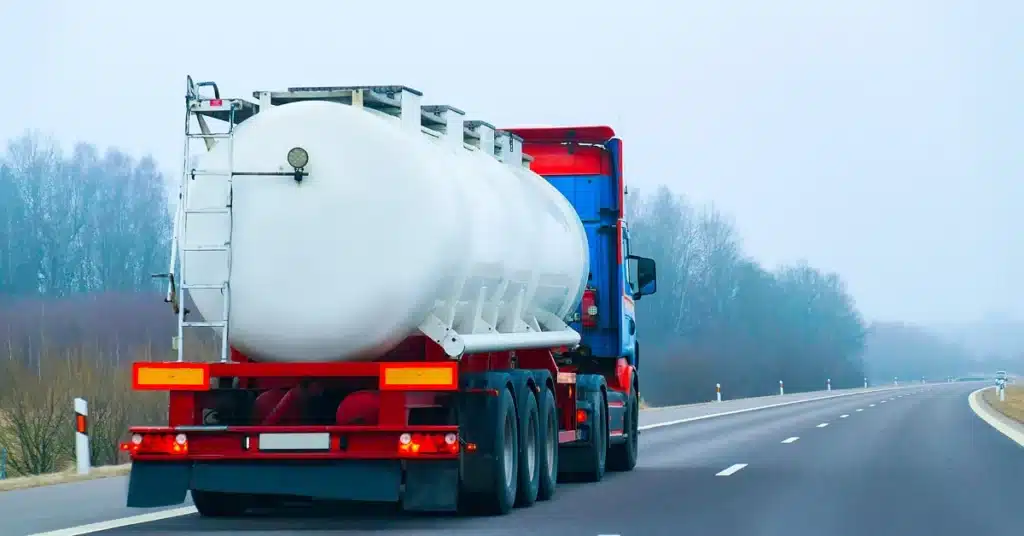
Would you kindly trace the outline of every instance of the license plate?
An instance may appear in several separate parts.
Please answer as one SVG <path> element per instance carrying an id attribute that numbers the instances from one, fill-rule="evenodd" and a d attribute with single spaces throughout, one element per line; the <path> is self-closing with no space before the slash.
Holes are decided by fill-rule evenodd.
<path id="1" fill-rule="evenodd" d="M 263 451 L 309 451 L 330 450 L 330 433 L 262 433 L 258 435 L 259 445 L 259 449 Z"/>

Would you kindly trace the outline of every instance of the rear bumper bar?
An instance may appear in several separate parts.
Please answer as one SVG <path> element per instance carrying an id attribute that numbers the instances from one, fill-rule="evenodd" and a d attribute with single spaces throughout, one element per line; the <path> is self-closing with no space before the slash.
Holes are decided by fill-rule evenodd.
<path id="1" fill-rule="evenodd" d="M 418 511 L 454 511 L 457 506 L 460 460 L 393 460 L 284 461 L 239 462 L 231 461 L 137 461 L 133 463 L 128 488 L 127 506 L 145 508 L 168 506 L 184 503 L 188 490 L 195 490 L 252 495 L 291 496 L 311 499 L 384 502 L 401 502 L 404 509 Z"/>

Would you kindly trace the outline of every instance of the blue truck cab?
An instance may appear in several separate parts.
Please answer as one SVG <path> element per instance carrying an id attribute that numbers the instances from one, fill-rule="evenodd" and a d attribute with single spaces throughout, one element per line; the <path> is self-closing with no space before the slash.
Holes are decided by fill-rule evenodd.
<path id="1" fill-rule="evenodd" d="M 608 400 L 611 435 L 614 444 L 617 429 L 634 438 L 629 429 L 636 421 L 635 412 L 639 403 L 639 349 L 635 301 L 656 292 L 656 263 L 650 258 L 634 255 L 630 247 L 630 233 L 625 211 L 622 140 L 608 126 L 584 126 L 580 127 L 546 127 L 507 129 L 523 139 L 523 152 L 533 158 L 531 169 L 548 180 L 575 208 L 585 228 L 589 246 L 590 267 L 589 280 L 579 310 L 568 323 L 582 335 L 579 349 L 558 356 L 559 365 L 581 373 L 600 375 L 606 378 L 609 393 Z M 631 423 L 624 415 L 632 412 L 634 416 Z"/>

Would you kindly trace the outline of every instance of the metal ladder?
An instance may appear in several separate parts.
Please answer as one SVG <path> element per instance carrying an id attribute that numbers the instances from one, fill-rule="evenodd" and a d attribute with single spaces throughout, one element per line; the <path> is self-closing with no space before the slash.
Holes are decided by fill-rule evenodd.
<path id="1" fill-rule="evenodd" d="M 188 76 L 187 83 L 183 169 L 174 224 L 169 272 L 159 276 L 168 278 L 168 287 L 165 301 L 171 304 L 177 318 L 177 334 L 173 345 L 177 353 L 177 362 L 184 361 L 184 332 L 186 328 L 205 327 L 222 328 L 220 355 L 220 363 L 230 362 L 229 328 L 230 308 L 230 283 L 232 259 L 231 243 L 233 226 L 233 213 L 232 209 L 234 166 L 234 130 L 237 123 L 235 113 L 238 107 L 234 99 L 221 99 L 217 85 L 212 82 L 195 83 Z M 224 252 L 227 258 L 226 276 L 223 281 L 216 283 L 190 283 L 185 280 L 186 257 L 189 252 Z M 226 241 L 221 244 L 184 245 L 187 228 L 188 216 L 195 214 L 223 214 L 227 219 L 228 230 Z M 197 321 L 187 321 L 188 310 L 180 302 L 186 290 L 220 290 L 223 298 L 222 318 L 217 320 Z M 227 183 L 227 199 L 223 207 L 189 208 L 189 186 L 191 180 L 201 180 L 205 177 L 224 177 Z M 192 140 L 203 139 L 207 150 L 211 150 L 219 140 L 227 144 L 227 170 L 201 170 L 192 167 Z M 211 133 L 202 112 L 227 112 L 228 132 Z M 213 87 L 214 98 L 205 98 L 199 94 L 199 87 Z M 193 115 L 197 118 L 200 132 L 194 132 L 190 122 Z M 180 277 L 175 278 L 175 264 L 180 264 Z M 180 249 L 181 255 L 179 262 L 178 255 Z"/>

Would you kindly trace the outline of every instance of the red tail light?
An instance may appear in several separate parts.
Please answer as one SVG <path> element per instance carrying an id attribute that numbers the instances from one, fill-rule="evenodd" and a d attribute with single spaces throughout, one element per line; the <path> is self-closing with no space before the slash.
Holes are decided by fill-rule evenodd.
<path id="1" fill-rule="evenodd" d="M 581 317 L 583 328 L 593 328 L 597 326 L 597 319 L 598 311 L 596 290 L 588 287 L 584 292 L 581 304 Z"/>
<path id="2" fill-rule="evenodd" d="M 129 442 L 121 443 L 120 449 L 131 454 L 157 454 L 180 455 L 188 454 L 188 440 L 185 434 L 134 434 Z"/>
<path id="3" fill-rule="evenodd" d="M 458 437 L 456 433 L 438 434 L 416 434 L 404 433 L 399 437 L 398 450 L 400 456 L 414 456 L 422 454 L 458 454 L 460 447 Z"/>

